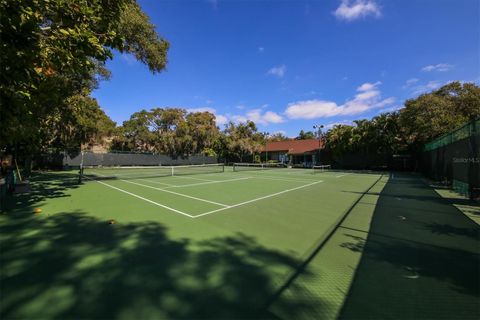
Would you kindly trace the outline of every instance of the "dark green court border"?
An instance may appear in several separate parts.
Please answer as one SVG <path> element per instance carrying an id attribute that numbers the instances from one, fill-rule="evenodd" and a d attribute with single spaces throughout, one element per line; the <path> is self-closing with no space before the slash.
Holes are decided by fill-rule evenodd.
<path id="1" fill-rule="evenodd" d="M 380 194 L 366 241 L 353 238 L 342 246 L 354 250 L 363 250 L 363 255 L 355 276 L 352 286 L 340 315 L 341 319 L 480 319 L 480 237 L 480 227 L 454 207 L 454 203 L 465 203 L 468 199 L 442 198 L 417 175 L 403 174 L 397 176 L 401 179 L 390 180 Z"/>

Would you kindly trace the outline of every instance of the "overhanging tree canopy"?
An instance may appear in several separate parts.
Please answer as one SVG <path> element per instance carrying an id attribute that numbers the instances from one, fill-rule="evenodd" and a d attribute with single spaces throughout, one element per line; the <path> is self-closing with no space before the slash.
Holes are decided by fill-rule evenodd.
<path id="1" fill-rule="evenodd" d="M 96 86 L 99 78 L 108 74 L 104 66 L 105 61 L 113 57 L 112 49 L 133 54 L 138 59 L 146 64 L 152 72 L 159 72 L 165 68 L 168 42 L 159 36 L 147 17 L 133 0 L 104 1 L 100 0 L 85 1 L 65 0 L 10 0 L 0 2 L 0 28 L 1 32 L 0 69 L 0 97 L 1 101 L 0 134 L 0 149 L 19 144 L 27 144 L 33 149 L 39 149 L 47 143 L 42 132 L 49 131 L 55 132 L 55 122 L 60 123 L 67 119 L 70 124 L 73 119 L 82 122 L 82 112 L 75 118 L 70 117 L 70 109 L 71 97 L 80 95 L 87 97 Z M 72 144 L 79 145 L 90 138 L 83 134 L 72 133 L 68 138 L 72 140 L 62 147 Z M 72 131 L 78 127 L 72 123 Z"/>

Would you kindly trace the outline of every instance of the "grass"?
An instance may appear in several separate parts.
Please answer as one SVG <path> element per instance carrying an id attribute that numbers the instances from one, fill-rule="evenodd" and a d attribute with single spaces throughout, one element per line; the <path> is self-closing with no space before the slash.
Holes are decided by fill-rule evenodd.
<path id="1" fill-rule="evenodd" d="M 416 190 L 378 173 L 328 172 L 313 175 L 311 171 L 295 169 L 216 173 L 175 177 L 108 179 L 77 184 L 75 172 L 37 173 L 32 180 L 32 192 L 11 197 L 6 213 L 0 217 L 0 315 L 4 318 L 243 318 L 354 318 L 367 297 L 383 301 L 380 291 L 361 289 L 371 287 L 369 272 L 378 268 L 370 268 L 371 246 L 379 243 L 370 233 L 382 231 L 396 237 L 410 235 L 411 229 L 387 229 L 399 223 L 396 215 L 406 215 L 394 196 L 407 192 L 402 203 L 411 212 L 428 216 L 424 227 L 414 232 L 428 240 L 448 233 L 455 252 L 478 243 L 478 225 L 459 225 L 455 215 L 465 217 L 435 193 L 417 194 Z M 470 298 L 478 298 L 478 286 L 467 284 L 457 276 L 440 276 L 432 271 L 425 275 L 433 281 L 446 281 L 447 285 L 438 287 L 464 302 L 465 315 L 475 315 Z M 471 254 L 461 255 L 444 273 L 460 272 L 474 281 L 479 274 L 461 263 L 479 263 Z M 398 313 L 389 314 L 386 307 L 376 308 L 374 301 L 368 305 L 370 314 L 379 318 L 396 317 Z M 404 262 L 390 259 L 381 274 L 388 282 L 389 265 L 397 266 Z M 450 280 L 467 291 L 450 290 L 448 284 Z M 391 208 L 402 211 L 389 218 Z M 42 208 L 42 214 L 32 214 L 35 207 Z M 447 215 L 442 212 L 450 212 L 451 221 L 442 222 Z M 414 260 L 417 252 L 406 250 L 406 254 L 412 254 Z M 414 177 L 414 188 L 418 187 L 418 177 Z M 428 212 L 433 202 L 438 206 Z M 442 265 L 427 265 L 433 269 Z M 333 227 L 341 221 L 340 229 Z M 397 189 L 390 189 L 395 182 Z M 114 218 L 115 224 L 107 223 Z M 455 228 L 446 229 L 445 224 Z"/>

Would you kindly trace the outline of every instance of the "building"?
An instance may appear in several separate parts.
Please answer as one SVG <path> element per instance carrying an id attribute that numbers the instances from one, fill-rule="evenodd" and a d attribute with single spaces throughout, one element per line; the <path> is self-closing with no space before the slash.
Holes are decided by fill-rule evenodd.
<path id="1" fill-rule="evenodd" d="M 319 140 L 313 139 L 307 139 L 303 140 L 296 140 L 274 141 L 267 142 L 261 153 L 261 162 L 270 161 L 276 161 L 282 163 L 305 167 L 310 167 L 322 163 L 321 152 L 323 145 Z"/>

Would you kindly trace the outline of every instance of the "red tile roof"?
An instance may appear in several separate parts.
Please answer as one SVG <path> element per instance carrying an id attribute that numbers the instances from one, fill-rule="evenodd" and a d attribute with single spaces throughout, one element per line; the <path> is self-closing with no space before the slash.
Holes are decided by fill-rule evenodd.
<path id="1" fill-rule="evenodd" d="M 275 141 L 267 142 L 266 149 L 267 152 L 279 152 L 283 151 L 289 154 L 301 154 L 309 152 L 314 152 L 320 149 L 319 144 L 319 140 L 313 139 L 307 139 L 303 140 L 295 140 Z M 265 152 L 265 146 L 262 151 Z"/>

